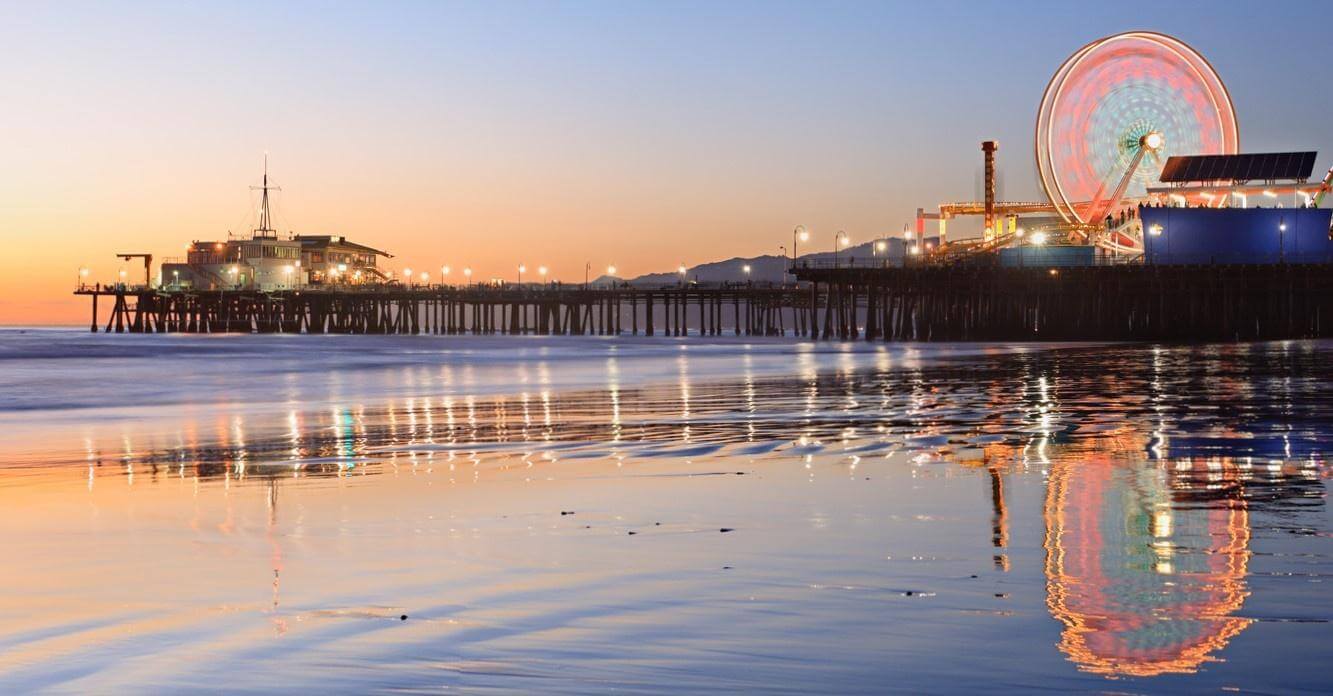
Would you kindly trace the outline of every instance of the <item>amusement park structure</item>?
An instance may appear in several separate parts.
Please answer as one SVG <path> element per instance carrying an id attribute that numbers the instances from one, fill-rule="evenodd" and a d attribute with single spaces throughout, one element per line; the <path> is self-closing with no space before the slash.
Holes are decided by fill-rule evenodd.
<path id="1" fill-rule="evenodd" d="M 1144 227 L 1137 212 L 1140 207 L 1247 208 L 1253 203 L 1270 206 L 1317 207 L 1333 183 L 1333 168 L 1320 183 L 1309 182 L 1315 152 L 1239 155 L 1239 128 L 1233 104 L 1222 80 L 1203 56 L 1180 40 L 1156 32 L 1134 31 L 1098 39 L 1080 48 L 1057 69 L 1041 97 L 1035 128 L 1034 155 L 1045 201 L 996 201 L 995 184 L 997 140 L 984 141 L 984 201 L 940 203 L 937 213 L 917 208 L 914 235 L 925 239 L 927 220 L 938 221 L 939 248 L 928 250 L 934 260 L 949 260 L 1032 244 L 1083 246 L 1125 261 L 1140 258 L 1145 250 Z M 946 243 L 946 221 L 961 216 L 983 216 L 982 237 Z"/>

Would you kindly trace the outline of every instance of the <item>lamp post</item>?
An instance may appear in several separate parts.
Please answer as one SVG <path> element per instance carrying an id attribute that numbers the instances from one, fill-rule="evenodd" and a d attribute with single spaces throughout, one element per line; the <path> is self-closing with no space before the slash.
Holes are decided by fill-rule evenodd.
<path id="1" fill-rule="evenodd" d="M 681 279 L 681 285 L 683 286 L 686 280 L 687 270 L 686 266 L 682 262 L 677 269 Z"/>
<path id="2" fill-rule="evenodd" d="M 406 284 L 410 286 L 412 283 L 412 270 L 409 268 L 405 268 L 403 272 L 405 279 Z"/>
<path id="3" fill-rule="evenodd" d="M 90 271 L 87 267 L 80 267 L 78 273 L 78 283 L 81 285 L 85 283 L 86 279 L 89 275 Z"/>
<path id="4" fill-rule="evenodd" d="M 545 286 L 548 269 L 545 265 L 538 266 L 538 272 L 541 279 L 541 285 Z"/>
<path id="5" fill-rule="evenodd" d="M 441 268 L 441 282 L 442 286 L 448 284 L 448 277 L 451 271 L 450 266 L 444 264 Z"/>
<path id="6" fill-rule="evenodd" d="M 472 269 L 469 267 L 465 267 L 463 271 L 467 284 L 470 288 L 471 281 L 470 281 L 472 274 Z"/>
<path id="7" fill-rule="evenodd" d="M 848 239 L 846 233 L 840 229 L 835 235 L 834 254 L 835 267 L 838 267 L 838 254 L 842 246 L 846 244 Z"/>
<path id="8" fill-rule="evenodd" d="M 520 286 L 522 283 L 522 274 L 526 271 L 526 267 L 524 264 L 520 264 L 517 269 L 518 273 L 517 279 Z"/>
<path id="9" fill-rule="evenodd" d="M 752 268 L 750 264 L 743 264 L 742 270 L 746 278 L 747 285 L 751 282 L 750 279 Z"/>
<path id="10" fill-rule="evenodd" d="M 798 254 L 798 242 L 806 242 L 809 238 L 809 233 L 804 225 L 797 225 L 793 231 L 793 242 L 791 250 L 791 255 L 793 266 Z"/>

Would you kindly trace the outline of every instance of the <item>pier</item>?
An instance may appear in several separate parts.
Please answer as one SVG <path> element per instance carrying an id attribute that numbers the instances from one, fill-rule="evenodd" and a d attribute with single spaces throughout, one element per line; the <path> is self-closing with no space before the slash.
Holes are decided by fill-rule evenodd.
<path id="1" fill-rule="evenodd" d="M 81 286 L 75 293 L 92 297 L 91 330 L 122 333 L 204 333 L 415 334 L 667 335 L 811 336 L 815 325 L 807 293 L 798 288 L 739 285 L 648 289 L 628 287 L 530 286 L 414 286 L 380 285 L 270 291 L 230 290 L 191 291 L 119 286 Z M 99 301 L 111 305 L 104 325 L 99 314 Z"/>
<path id="2" fill-rule="evenodd" d="M 404 286 L 314 287 L 283 291 L 221 290 L 190 291 L 128 286 L 81 286 L 75 293 L 92 298 L 91 330 L 124 333 L 488 334 L 693 336 L 782 336 L 831 340 L 932 341 L 1109 340 L 1265 340 L 1333 336 L 1324 315 L 1333 311 L 1333 267 L 1325 264 L 1252 265 L 1147 266 L 1141 265 L 1033 268 L 963 265 L 792 267 L 797 283 L 778 287 L 741 284 L 647 288 L 628 286 Z"/>

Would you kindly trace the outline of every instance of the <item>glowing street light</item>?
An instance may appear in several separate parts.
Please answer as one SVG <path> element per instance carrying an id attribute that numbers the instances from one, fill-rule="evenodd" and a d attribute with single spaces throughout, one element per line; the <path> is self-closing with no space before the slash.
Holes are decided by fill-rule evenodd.
<path id="1" fill-rule="evenodd" d="M 884 240 L 880 240 L 875 243 L 874 247 L 874 251 L 876 255 L 882 254 L 887 250 L 887 244 Z"/>
<path id="2" fill-rule="evenodd" d="M 1025 235 L 1025 230 L 1022 226 L 1015 229 L 1015 235 L 1017 239 L 1021 240 Z"/>
<path id="3" fill-rule="evenodd" d="M 834 251 L 835 257 L 834 259 L 836 267 L 838 263 L 838 253 L 840 249 L 848 244 L 848 238 L 845 232 L 839 229 L 835 235 L 835 240 Z"/>
<path id="4" fill-rule="evenodd" d="M 793 231 L 793 240 L 791 256 L 794 263 L 797 257 L 798 243 L 808 241 L 809 237 L 809 233 L 804 225 L 797 225 Z"/>
<path id="5" fill-rule="evenodd" d="M 678 266 L 677 272 L 680 276 L 682 285 L 686 282 L 687 268 L 683 263 Z"/>
<path id="6" fill-rule="evenodd" d="M 606 271 L 608 276 L 615 276 L 617 270 L 616 266 L 613 264 L 608 266 Z"/>
<path id="7" fill-rule="evenodd" d="M 1031 244 L 1037 246 L 1044 245 L 1047 240 L 1047 236 L 1045 232 L 1039 231 L 1032 234 L 1030 240 Z"/>
<path id="8" fill-rule="evenodd" d="M 921 251 L 920 246 L 914 244 L 910 249 L 910 253 L 913 255 L 920 255 Z"/>
<path id="9" fill-rule="evenodd" d="M 745 264 L 742 269 L 744 273 L 748 276 L 751 274 L 752 268 L 750 264 Z"/>
<path id="10" fill-rule="evenodd" d="M 471 267 L 465 267 L 463 271 L 466 279 L 467 284 L 470 285 L 470 280 L 473 273 Z"/>
<path id="11" fill-rule="evenodd" d="M 419 275 L 420 279 L 423 284 L 428 284 L 429 276 L 428 272 L 422 271 Z"/>
<path id="12" fill-rule="evenodd" d="M 517 268 L 518 276 L 517 276 L 519 285 L 522 283 L 522 274 L 526 271 L 526 267 L 524 264 L 520 264 Z"/>

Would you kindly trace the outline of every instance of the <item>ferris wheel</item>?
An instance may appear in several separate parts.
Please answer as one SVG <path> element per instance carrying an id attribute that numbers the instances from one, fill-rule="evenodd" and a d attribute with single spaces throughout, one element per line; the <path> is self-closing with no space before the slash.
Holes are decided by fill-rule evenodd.
<path id="1" fill-rule="evenodd" d="M 1117 211 L 1121 200 L 1146 197 L 1146 186 L 1158 179 L 1165 158 L 1173 154 L 1235 154 L 1238 150 L 1238 124 L 1230 97 L 1219 76 L 1199 53 L 1181 41 L 1159 33 L 1135 31 L 1114 35 L 1089 43 L 1067 59 L 1055 73 L 1043 95 L 1037 118 L 1035 150 L 1041 184 L 1058 213 L 1069 225 L 1086 227 Z"/>

